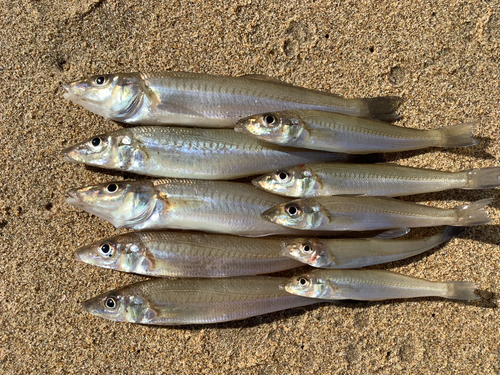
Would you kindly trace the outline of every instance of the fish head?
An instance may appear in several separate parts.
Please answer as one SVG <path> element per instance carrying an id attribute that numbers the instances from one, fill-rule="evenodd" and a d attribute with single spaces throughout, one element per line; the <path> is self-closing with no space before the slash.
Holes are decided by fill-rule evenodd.
<path id="1" fill-rule="evenodd" d="M 276 172 L 270 173 L 252 180 L 252 184 L 255 186 L 279 195 L 295 197 L 303 197 L 311 195 L 320 188 L 320 183 L 318 179 L 306 165 L 302 164 L 294 167 L 280 170 Z"/>
<path id="2" fill-rule="evenodd" d="M 335 266 L 335 260 L 330 257 L 327 247 L 320 239 L 308 238 L 293 238 L 291 239 L 283 240 L 281 255 L 286 256 L 317 268 L 331 268 Z"/>
<path id="3" fill-rule="evenodd" d="M 238 121 L 235 127 L 235 131 L 244 131 L 260 139 L 273 143 L 289 145 L 304 137 L 306 130 L 305 123 L 297 116 L 292 112 L 276 112 L 272 113 L 268 113 L 251 116 L 242 119 Z"/>
<path id="4" fill-rule="evenodd" d="M 143 97 L 142 81 L 138 73 L 134 73 L 122 74 L 105 74 L 93 76 L 67 84 L 62 87 L 67 91 L 64 95 L 65 98 L 74 102 L 82 106 L 90 111 L 106 118 L 119 121 L 132 115 L 139 108 Z"/>
<path id="5" fill-rule="evenodd" d="M 297 229 L 312 230 L 319 228 L 330 221 L 328 213 L 323 209 L 319 203 L 312 199 L 298 199 L 290 202 L 275 206 L 261 214 L 261 217 L 266 220 L 280 225 Z"/>
<path id="6" fill-rule="evenodd" d="M 112 169 L 117 169 L 128 170 L 133 163 L 137 160 L 137 152 L 140 152 L 140 146 L 128 129 L 122 129 L 112 133 L 99 135 L 88 139 L 71 147 L 67 148 L 62 151 L 63 160 L 68 162 L 79 163 Z"/>
<path id="7" fill-rule="evenodd" d="M 135 233 L 129 233 L 117 236 L 98 241 L 80 248 L 75 253 L 75 258 L 80 261 L 99 267 L 126 272 L 135 272 L 137 265 L 140 261 L 144 252 L 144 246 L 139 236 Z"/>
<path id="8" fill-rule="evenodd" d="M 325 294 L 325 287 L 327 284 L 323 278 L 316 277 L 313 272 L 309 273 L 296 276 L 291 278 L 280 285 L 280 288 L 285 290 L 289 293 L 300 296 L 312 298 L 322 298 Z"/>
<path id="9" fill-rule="evenodd" d="M 140 181 L 119 181 L 107 183 L 70 190 L 66 202 L 71 205 L 82 209 L 92 214 L 112 223 L 116 228 L 127 227 L 132 227 L 145 221 L 150 217 L 154 210 L 158 201 L 158 195 L 153 183 L 147 179 Z"/>
<path id="10" fill-rule="evenodd" d="M 88 312 L 92 314 L 109 320 L 123 322 L 141 323 L 141 319 L 145 303 L 139 295 L 139 293 L 135 292 L 134 285 L 108 292 L 85 301 L 82 304 L 83 308 Z"/>

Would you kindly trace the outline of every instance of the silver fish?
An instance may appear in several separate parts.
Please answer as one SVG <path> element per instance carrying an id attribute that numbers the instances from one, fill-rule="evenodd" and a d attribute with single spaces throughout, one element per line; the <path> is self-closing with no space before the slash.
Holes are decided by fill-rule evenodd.
<path id="1" fill-rule="evenodd" d="M 289 168 L 283 168 L 255 179 L 251 182 L 256 186 L 272 193 L 290 197 L 313 197 L 337 195 L 395 196 L 401 196 L 453 189 L 486 189 L 500 186 L 500 167 L 470 169 L 458 172 L 449 172 L 408 167 L 390 163 L 384 164 L 323 163 L 317 164 L 304 164 Z"/>
<path id="2" fill-rule="evenodd" d="M 99 241 L 81 248 L 75 252 L 76 259 L 89 264 L 116 270 L 157 277 L 225 277 L 255 275 L 276 272 L 303 266 L 301 262 L 293 260 L 281 254 L 282 246 L 282 240 L 277 238 L 244 238 L 226 235 L 174 232 L 136 232 L 116 236 Z"/>
<path id="3" fill-rule="evenodd" d="M 160 180 L 118 181 L 70 190 L 66 202 L 108 221 L 118 228 L 129 228 L 137 230 L 177 228 L 257 237 L 275 234 L 287 235 L 299 233 L 297 231 L 267 222 L 260 217 L 260 213 L 273 206 L 286 202 L 285 198 L 264 192 L 248 184 L 232 182 L 195 180 L 166 179 Z"/>
<path id="4" fill-rule="evenodd" d="M 401 127 L 378 121 L 353 117 L 340 114 L 313 110 L 297 110 L 254 115 L 240 120 L 235 127 L 235 131 L 242 131 L 265 141 L 281 145 L 327 151 L 360 154 L 403 151 L 432 147 L 460 147 L 473 145 L 478 142 L 471 136 L 474 129 L 474 123 L 469 123 L 429 130 L 421 130 Z"/>
<path id="5" fill-rule="evenodd" d="M 400 298 L 411 298 L 436 296 L 450 299 L 469 300 L 480 299 L 480 296 L 474 293 L 478 285 L 471 282 L 434 282 L 380 270 L 316 270 L 306 274 L 294 277 L 281 285 L 287 292 L 299 296 L 312 298 L 340 300 L 344 299 L 359 300 L 371 300 L 369 301 Z"/>
<path id="6" fill-rule="evenodd" d="M 209 279 L 154 279 L 137 283 L 108 292 L 83 302 L 83 308 L 90 313 L 114 321 L 136 323 L 152 325 L 169 325 L 208 324 L 238 320 L 286 309 L 309 305 L 320 302 L 309 298 L 298 297 L 280 289 L 279 285 L 284 282 L 287 278 L 256 276 L 258 277 Z"/>
<path id="7" fill-rule="evenodd" d="M 229 129 L 202 129 L 175 127 L 146 127 L 127 128 L 96 136 L 64 150 L 62 154 L 65 161 L 82 163 L 99 167 L 127 171 L 149 176 L 206 179 L 231 179 L 264 173 L 280 168 L 292 166 L 299 163 L 325 161 L 352 160 L 352 156 L 345 154 L 339 154 L 281 147 L 257 140 Z"/>
<path id="8" fill-rule="evenodd" d="M 240 118 L 261 112 L 294 109 L 313 109 L 338 112 L 353 116 L 371 117 L 386 120 L 394 120 L 398 117 L 394 112 L 401 102 L 399 97 L 385 97 L 365 99 L 346 99 L 330 93 L 311 90 L 293 86 L 264 76 L 256 75 L 233 77 L 181 72 L 161 72 L 157 73 L 125 73 L 97 75 L 62 86 L 68 91 L 64 97 L 105 118 L 132 124 L 161 125 L 165 124 L 232 128 Z"/>
<path id="9" fill-rule="evenodd" d="M 323 197 L 299 199 L 284 203 L 270 209 L 262 214 L 263 218 L 271 222 L 291 228 L 306 230 L 328 230 L 339 231 L 344 230 L 357 231 L 409 227 L 424 227 L 444 225 L 459 226 L 479 225 L 489 223 L 490 219 L 484 209 L 493 199 L 485 199 L 451 209 L 444 209 L 415 204 L 391 198 L 335 196 L 331 197 Z"/>
<path id="10" fill-rule="evenodd" d="M 283 255 L 318 268 L 342 269 L 349 268 L 357 268 L 400 260 L 422 253 L 439 245 L 463 232 L 464 227 L 446 227 L 443 231 L 433 236 L 421 239 L 409 240 L 390 240 L 373 238 L 367 239 L 330 239 L 308 238 L 295 238 L 283 240 Z"/>

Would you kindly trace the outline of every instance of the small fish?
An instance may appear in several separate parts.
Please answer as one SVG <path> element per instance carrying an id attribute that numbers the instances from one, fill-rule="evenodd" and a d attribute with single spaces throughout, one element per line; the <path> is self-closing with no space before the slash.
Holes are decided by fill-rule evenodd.
<path id="1" fill-rule="evenodd" d="M 316 270 L 306 274 L 294 277 L 282 284 L 282 288 L 293 295 L 312 298 L 339 300 L 347 299 L 372 301 L 390 299 L 428 297 L 441 297 L 450 299 L 469 300 L 476 300 L 481 298 L 475 292 L 477 284 L 470 282 L 434 282 L 380 270 Z"/>
<path id="2" fill-rule="evenodd" d="M 394 196 L 401 196 L 453 189 L 481 189 L 492 188 L 500 186 L 500 167 L 470 169 L 458 172 L 448 172 L 408 167 L 390 163 L 381 164 L 325 163 L 317 164 L 304 164 L 289 168 L 284 168 L 252 180 L 253 185 L 267 191 L 284 196 L 300 198 L 339 195 Z"/>
<path id="3" fill-rule="evenodd" d="M 286 198 L 264 192 L 248 184 L 220 181 L 166 179 L 160 180 L 118 181 L 69 190 L 66 202 L 108 221 L 118 228 L 128 228 L 137 230 L 180 229 L 197 230 L 255 237 L 276 234 L 284 235 L 297 234 L 297 230 L 282 227 L 262 219 L 260 213 L 275 205 L 286 202 Z"/>
<path id="4" fill-rule="evenodd" d="M 63 85 L 66 92 L 64 97 L 105 118 L 131 124 L 165 125 L 166 124 L 202 127 L 211 127 L 232 128 L 240 118 L 269 111 L 300 109 L 313 109 L 338 112 L 348 115 L 375 118 L 383 120 L 394 120 L 398 118 L 395 112 L 401 101 L 399 97 L 386 97 L 359 99 L 346 99 L 330 93 L 311 90 L 293 86 L 280 81 L 259 75 L 253 75 L 234 77 L 182 72 L 159 72 L 157 73 L 123 73 L 98 75 Z"/>
<path id="5" fill-rule="evenodd" d="M 210 324 L 238 320 L 282 310 L 309 305 L 320 302 L 316 300 L 292 295 L 280 288 L 280 284 L 284 282 L 287 278 L 257 276 L 253 277 L 209 279 L 153 279 L 137 283 L 108 292 L 83 302 L 83 308 L 90 313 L 103 318 L 115 321 L 154 325 Z"/>
<path id="6" fill-rule="evenodd" d="M 303 266 L 303 264 L 282 255 L 282 240 L 277 238 L 243 238 L 234 236 L 210 234 L 177 232 L 134 232 L 120 235 L 105 239 L 83 247 L 75 252 L 76 259 L 95 266 L 148 276 L 161 277 L 225 277 L 242 276 L 272 273 Z"/>
<path id="7" fill-rule="evenodd" d="M 473 145 L 478 142 L 471 136 L 474 129 L 474 123 L 469 123 L 429 130 L 421 130 L 401 127 L 378 121 L 353 117 L 340 114 L 314 110 L 297 110 L 254 115 L 240 120 L 235 127 L 235 131 L 242 131 L 265 141 L 281 145 L 318 150 L 356 154 L 363 154 L 412 150 L 430 147 L 461 147 Z"/>
<path id="8" fill-rule="evenodd" d="M 479 225 L 489 223 L 490 219 L 483 207 L 492 203 L 492 199 L 485 199 L 451 209 L 444 209 L 416 204 L 398 200 L 393 198 L 334 196 L 332 197 L 324 197 L 297 199 L 290 202 L 281 204 L 266 211 L 261 215 L 264 219 L 277 224 L 291 228 L 306 230 L 326 230 L 339 231 L 346 230 L 355 231 L 385 229 L 408 227 L 406 228 L 437 226 L 441 225 L 460 226 Z"/>
<path id="9" fill-rule="evenodd" d="M 93 137 L 83 142 L 63 150 L 62 154 L 65 161 L 81 163 L 98 167 L 131 172 L 143 175 L 163 177 L 207 179 L 233 179 L 267 172 L 280 168 L 289 167 L 298 163 L 354 160 L 352 155 L 287 148 L 260 141 L 229 129 L 203 129 L 155 126 L 143 126 L 145 127 L 126 128 Z"/>
<path id="10" fill-rule="evenodd" d="M 283 249 L 282 254 L 296 260 L 318 268 L 340 269 L 351 268 L 357 268 L 400 260 L 422 253 L 443 243 L 463 232 L 464 227 L 446 227 L 442 232 L 430 237 L 413 240 L 390 240 L 373 238 L 367 239 L 330 239 L 308 238 L 295 238 L 283 240 Z"/>

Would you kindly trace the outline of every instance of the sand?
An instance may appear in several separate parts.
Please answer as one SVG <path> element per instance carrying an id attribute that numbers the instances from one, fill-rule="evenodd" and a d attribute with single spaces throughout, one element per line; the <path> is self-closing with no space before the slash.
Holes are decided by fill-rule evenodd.
<path id="1" fill-rule="evenodd" d="M 121 232 L 106 222 L 65 204 L 65 192 L 70 188 L 125 177 L 61 161 L 60 149 L 94 135 L 119 128 L 119 124 L 107 121 L 62 98 L 61 84 L 89 75 L 107 72 L 175 70 L 228 75 L 265 74 L 300 86 L 334 92 L 348 97 L 403 96 L 400 126 L 428 129 L 477 119 L 477 147 L 388 154 L 386 159 L 405 165 L 450 170 L 499 165 L 500 111 L 500 10 L 499 1 L 316 1 L 312 0 L 219 2 L 215 1 L 173 1 L 160 5 L 153 0 L 1 1 L 0 106 L 0 307 L 0 372 L 6 374 L 182 373 L 197 374 L 404 374 L 489 374 L 500 373 L 498 290 L 500 259 L 500 214 L 498 202 L 487 208 L 493 219 L 492 224 L 468 229 L 461 237 L 421 256 L 378 267 L 432 280 L 469 280 L 480 284 L 481 301 L 461 302 L 437 299 L 322 305 L 291 310 L 227 324 L 179 328 L 162 328 L 110 322 L 85 313 L 79 303 L 99 293 L 142 279 L 138 277 L 96 268 L 74 261 L 73 252 L 79 246 Z M 473 200 L 499 196 L 499 190 L 455 191 L 422 195 L 407 199 L 448 208 Z"/>

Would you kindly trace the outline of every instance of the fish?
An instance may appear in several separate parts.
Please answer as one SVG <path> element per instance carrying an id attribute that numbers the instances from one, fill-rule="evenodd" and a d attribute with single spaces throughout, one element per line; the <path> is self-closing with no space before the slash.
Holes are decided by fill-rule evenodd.
<path id="1" fill-rule="evenodd" d="M 278 238 L 244 238 L 226 235 L 166 231 L 148 232 L 128 233 L 104 239 L 78 249 L 75 253 L 75 258 L 86 263 L 104 268 L 154 277 L 230 277 L 263 274 L 282 271 L 303 266 L 301 262 L 294 260 L 281 254 L 283 241 Z"/>
<path id="2" fill-rule="evenodd" d="M 249 184 L 233 182 L 178 179 L 163 179 L 157 180 L 117 181 L 68 190 L 66 202 L 109 222 L 118 228 L 128 228 L 137 230 L 184 229 L 256 237 L 276 234 L 281 235 L 290 235 L 302 232 L 274 224 L 262 219 L 259 214 L 273 206 L 286 202 L 286 198 L 264 192 Z"/>
<path id="3" fill-rule="evenodd" d="M 340 112 L 348 115 L 375 118 L 392 121 L 399 118 L 395 111 L 402 101 L 400 97 L 384 97 L 357 99 L 346 99 L 334 94 L 301 88 L 261 75 L 250 75 L 237 77 L 223 76 L 184 72 L 164 72 L 142 73 L 129 73 L 102 74 L 78 80 L 62 86 L 66 91 L 64 98 L 68 99 L 92 112 L 112 120 L 129 124 L 162 125 L 179 125 L 186 126 L 232 128 L 240 118 L 263 112 L 296 109 L 313 109 Z"/>
<path id="4" fill-rule="evenodd" d="M 469 226 L 486 224 L 490 222 L 490 218 L 483 207 L 491 203 L 493 199 L 485 199 L 450 209 L 445 209 L 416 204 L 386 197 L 371 197 L 334 196 L 330 197 L 304 198 L 278 205 L 262 213 L 262 218 L 269 221 L 286 227 L 304 230 L 325 230 L 340 231 L 344 230 L 355 231 L 388 229 L 405 227 L 409 228 L 445 225 L 456 226 Z"/>
<path id="5" fill-rule="evenodd" d="M 472 137 L 475 126 L 474 122 L 467 123 L 430 130 L 422 130 L 402 127 L 371 119 L 358 118 L 341 114 L 314 110 L 298 110 L 266 113 L 250 116 L 239 120 L 235 127 L 235 131 L 243 132 L 264 141 L 285 146 L 354 154 L 362 154 L 404 151 L 433 147 L 463 147 L 477 144 L 477 140 Z"/>
<path id="6" fill-rule="evenodd" d="M 82 303 L 83 309 L 94 315 L 113 321 L 136 323 L 150 325 L 169 325 L 210 324 L 238 320 L 292 308 L 318 303 L 318 300 L 296 296 L 289 293 L 279 287 L 286 279 L 281 277 L 254 276 L 250 277 L 210 279 L 170 279 L 158 278 L 140 282 L 110 291 L 90 299 Z"/>
<path id="7" fill-rule="evenodd" d="M 356 239 L 332 239 L 310 238 L 295 238 L 282 240 L 283 247 L 282 254 L 293 259 L 317 268 L 332 269 L 358 268 L 401 260 L 422 253 L 443 243 L 463 232 L 464 228 L 448 226 L 438 234 L 425 238 L 410 240 L 391 240 L 374 238 Z"/>
<path id="8" fill-rule="evenodd" d="M 281 285 L 282 288 L 293 295 L 324 300 L 342 300 L 347 299 L 354 300 L 375 301 L 389 299 L 428 297 L 441 297 L 449 299 L 468 300 L 476 300 L 481 298 L 475 292 L 478 286 L 474 283 L 458 281 L 434 282 L 381 270 L 317 270 L 291 278 Z"/>
<path id="9" fill-rule="evenodd" d="M 401 166 L 393 163 L 362 164 L 346 163 L 331 163 L 303 164 L 288 168 L 283 168 L 252 180 L 253 185 L 267 191 L 284 196 L 301 198 L 340 195 L 389 196 L 401 196 L 453 189 L 486 189 L 500 186 L 500 167 L 493 167 L 463 170 L 458 172 L 449 172 Z"/>
<path id="10" fill-rule="evenodd" d="M 287 148 L 260 141 L 229 129 L 203 129 L 161 126 L 142 126 L 144 127 L 126 128 L 95 136 L 62 151 L 63 161 L 85 164 L 98 167 L 136 173 L 142 175 L 160 177 L 210 179 L 231 179 L 264 173 L 280 168 L 289 167 L 298 163 L 354 160 L 352 155 Z"/>

